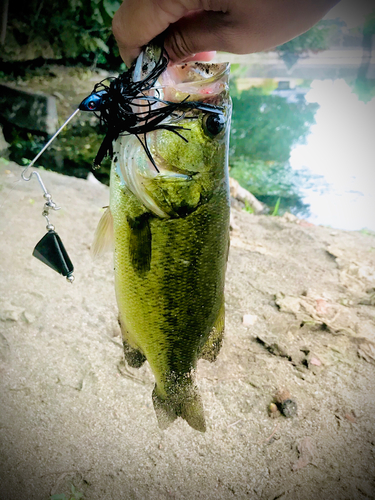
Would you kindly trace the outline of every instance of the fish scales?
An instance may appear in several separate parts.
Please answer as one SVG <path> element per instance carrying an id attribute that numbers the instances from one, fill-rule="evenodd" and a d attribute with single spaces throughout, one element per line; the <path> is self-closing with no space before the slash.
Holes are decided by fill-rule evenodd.
<path id="1" fill-rule="evenodd" d="M 183 218 L 173 219 L 149 218 L 151 238 L 151 256 L 150 269 L 145 274 L 132 264 L 130 252 L 130 241 L 133 229 L 125 222 L 135 201 L 130 193 L 124 193 L 115 172 L 111 180 L 111 209 L 114 218 L 116 290 L 121 319 L 128 332 L 127 339 L 131 345 L 142 349 L 155 375 L 157 384 L 164 385 L 163 374 L 170 372 L 185 374 L 195 367 L 198 352 L 213 327 L 223 301 L 224 273 L 227 258 L 228 222 L 228 197 L 225 191 L 217 193 L 209 202 L 201 206 L 193 213 Z"/>
<path id="2" fill-rule="evenodd" d="M 230 204 L 227 161 L 231 105 L 228 93 L 228 65 L 190 64 L 167 71 L 163 76 L 165 90 L 169 100 L 174 98 L 179 101 L 185 98 L 222 105 L 222 117 L 212 119 L 209 112 L 195 111 L 179 119 L 180 131 L 187 141 L 167 130 L 158 130 L 148 134 L 148 146 L 160 171 L 158 174 L 135 136 L 120 137 L 115 144 L 110 183 L 110 210 L 113 219 L 116 296 L 127 361 L 133 366 L 140 366 L 146 358 L 156 379 L 153 402 L 160 427 L 165 428 L 180 415 L 194 428 L 203 432 L 206 428 L 202 402 L 195 381 L 195 371 L 199 357 L 214 360 L 220 348 L 224 326 L 224 284 L 229 245 L 229 218 Z"/>

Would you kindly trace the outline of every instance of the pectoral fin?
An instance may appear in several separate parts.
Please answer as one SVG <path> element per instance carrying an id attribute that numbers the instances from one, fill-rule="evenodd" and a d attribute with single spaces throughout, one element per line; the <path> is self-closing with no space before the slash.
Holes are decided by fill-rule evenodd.
<path id="1" fill-rule="evenodd" d="M 128 217 L 128 223 L 131 229 L 129 241 L 129 250 L 131 262 L 136 272 L 142 276 L 150 270 L 151 262 L 151 231 L 149 223 L 149 215 L 145 213 L 133 219 Z"/>
<path id="2" fill-rule="evenodd" d="M 112 249 L 113 247 L 114 234 L 113 229 L 113 217 L 109 207 L 105 211 L 100 220 L 94 235 L 94 240 L 91 246 L 90 251 L 91 255 L 94 259 L 102 255 L 107 251 Z"/>

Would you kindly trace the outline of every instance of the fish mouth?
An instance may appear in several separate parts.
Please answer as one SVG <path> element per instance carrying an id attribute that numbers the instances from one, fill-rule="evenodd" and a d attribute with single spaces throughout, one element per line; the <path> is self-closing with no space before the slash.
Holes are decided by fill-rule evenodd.
<path id="1" fill-rule="evenodd" d="M 173 102 L 181 102 L 182 100 L 193 101 L 204 101 L 208 103 L 218 104 L 228 98 L 228 91 L 230 63 L 215 63 L 189 62 L 178 65 L 169 67 L 159 78 L 159 83 L 164 92 L 164 99 Z"/>

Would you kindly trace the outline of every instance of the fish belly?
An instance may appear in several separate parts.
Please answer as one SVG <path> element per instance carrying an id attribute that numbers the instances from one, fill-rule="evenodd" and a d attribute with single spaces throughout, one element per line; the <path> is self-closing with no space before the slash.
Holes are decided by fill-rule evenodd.
<path id="1" fill-rule="evenodd" d="M 117 173 L 112 168 L 111 183 L 111 210 L 114 222 L 116 294 L 121 320 L 126 330 L 126 340 L 131 346 L 139 349 L 146 357 L 154 374 L 159 394 L 166 397 L 196 366 L 199 353 L 207 339 L 223 307 L 224 295 L 224 283 L 229 237 L 229 199 L 227 187 L 223 184 L 223 189 L 216 192 L 208 202 L 200 206 L 191 214 L 182 218 L 160 218 L 148 215 L 133 194 L 121 185 Z M 143 257 L 143 263 L 137 262 L 136 248 Z M 142 222 L 134 224 L 136 215 Z"/>

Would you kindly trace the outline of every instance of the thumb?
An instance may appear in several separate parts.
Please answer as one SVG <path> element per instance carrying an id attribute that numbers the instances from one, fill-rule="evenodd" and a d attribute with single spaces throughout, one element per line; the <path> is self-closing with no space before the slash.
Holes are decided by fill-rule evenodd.
<path id="1" fill-rule="evenodd" d="M 133 60 L 139 55 L 142 46 L 146 45 L 148 42 L 168 28 L 168 26 L 184 16 L 188 9 L 184 6 L 184 2 L 178 2 L 171 0 L 159 0 L 158 2 L 154 0 L 124 0 L 120 7 L 115 14 L 112 23 L 112 30 L 118 44 L 121 57 L 129 67 Z"/>
<path id="2" fill-rule="evenodd" d="M 223 12 L 202 11 L 192 13 L 186 16 L 169 26 L 165 33 L 165 40 L 164 45 L 172 63 L 176 63 L 193 57 L 198 53 L 210 51 L 231 51 L 237 46 L 236 38 L 241 38 L 236 33 L 234 28 L 229 21 L 229 15 Z"/>

